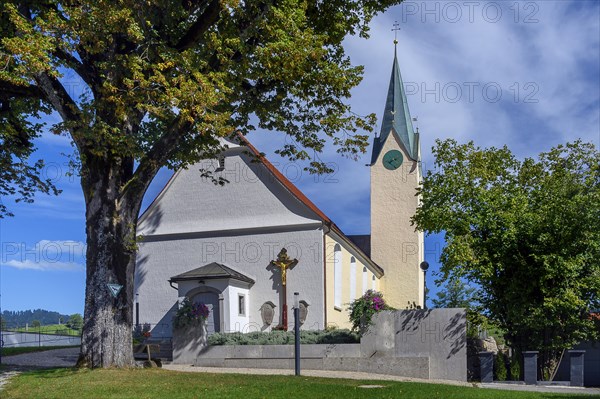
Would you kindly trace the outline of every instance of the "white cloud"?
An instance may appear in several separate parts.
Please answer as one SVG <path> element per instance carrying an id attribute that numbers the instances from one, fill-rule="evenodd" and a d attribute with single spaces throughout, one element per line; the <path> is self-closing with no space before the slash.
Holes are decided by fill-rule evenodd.
<path id="1" fill-rule="evenodd" d="M 10 267 L 18 269 L 22 269 L 46 271 L 82 271 L 85 259 L 86 246 L 84 242 L 68 240 L 40 240 L 35 245 L 30 246 L 23 242 L 2 242 L 2 254 L 1 265 L 4 267 Z"/>
<path id="2" fill-rule="evenodd" d="M 35 262 L 34 260 L 26 259 L 22 261 L 16 260 L 10 260 L 1 264 L 1 266 L 6 267 L 10 267 L 23 270 L 54 271 L 83 271 L 83 267 L 80 263 L 62 262 L 51 262 L 45 261 Z"/>

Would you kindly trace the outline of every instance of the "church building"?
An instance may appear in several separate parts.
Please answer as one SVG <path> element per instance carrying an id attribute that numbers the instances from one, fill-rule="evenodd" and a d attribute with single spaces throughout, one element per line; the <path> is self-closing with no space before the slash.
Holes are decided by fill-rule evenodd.
<path id="1" fill-rule="evenodd" d="M 293 326 L 292 309 L 297 291 L 303 329 L 323 329 L 330 326 L 349 328 L 348 304 L 370 289 L 381 291 L 389 305 L 399 309 L 424 305 L 424 276 L 419 266 L 424 259 L 423 235 L 410 225 L 410 218 L 415 212 L 419 199 L 415 194 L 421 178 L 419 133 L 414 131 L 396 55 L 394 55 L 391 77 L 379 135 L 374 140 L 370 165 L 371 185 L 371 235 L 348 236 L 243 137 L 228 143 L 228 148 L 219 159 L 205 160 L 176 172 L 139 220 L 137 233 L 142 237 L 137 258 L 135 281 L 136 301 L 139 305 L 139 323 L 151 323 L 153 337 L 172 337 L 172 319 L 183 298 L 205 303 L 210 309 L 208 332 L 261 331 Z M 215 177 L 224 177 L 229 182 L 220 187 L 202 175 L 200 169 L 213 169 Z M 289 308 L 290 318 L 285 324 L 285 312 Z"/>

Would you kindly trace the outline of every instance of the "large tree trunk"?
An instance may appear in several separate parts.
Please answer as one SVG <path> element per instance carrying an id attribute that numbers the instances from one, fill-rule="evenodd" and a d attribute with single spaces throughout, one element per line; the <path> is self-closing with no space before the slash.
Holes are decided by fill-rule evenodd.
<path id="1" fill-rule="evenodd" d="M 133 283 L 135 264 L 135 232 L 140 201 L 128 201 L 120 197 L 121 187 L 123 183 L 123 169 L 107 162 L 87 168 L 87 173 L 82 176 L 82 185 L 86 199 L 87 268 L 84 321 L 81 350 L 77 366 L 84 367 L 129 367 L 134 365 L 132 342 Z M 115 297 L 108 284 L 115 284 L 122 287 Z"/>

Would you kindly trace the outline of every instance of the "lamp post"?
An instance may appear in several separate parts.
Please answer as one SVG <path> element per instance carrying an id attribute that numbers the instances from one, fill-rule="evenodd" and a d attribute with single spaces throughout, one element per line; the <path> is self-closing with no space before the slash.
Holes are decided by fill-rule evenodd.
<path id="1" fill-rule="evenodd" d="M 423 309 L 427 309 L 426 301 L 427 299 L 426 279 L 426 274 L 429 267 L 429 265 L 427 261 L 424 261 L 420 263 L 420 267 L 421 269 L 424 273 L 424 292 Z"/>
<path id="2" fill-rule="evenodd" d="M 139 329 L 139 293 L 137 293 L 135 294 L 136 300 L 135 306 L 136 318 L 136 329 Z"/>
<path id="3" fill-rule="evenodd" d="M 295 291 L 294 296 L 294 322 L 295 344 L 295 375 L 298 376 L 300 375 L 300 327 L 299 304 L 299 293 Z"/>

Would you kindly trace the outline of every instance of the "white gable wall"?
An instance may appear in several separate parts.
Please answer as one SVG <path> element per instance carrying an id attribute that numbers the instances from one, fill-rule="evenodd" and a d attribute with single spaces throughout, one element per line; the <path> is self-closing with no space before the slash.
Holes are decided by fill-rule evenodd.
<path id="1" fill-rule="evenodd" d="M 138 227 L 138 235 L 155 235 L 230 230 L 277 226 L 289 226 L 315 223 L 319 218 L 277 181 L 266 167 L 247 154 L 245 147 L 234 147 L 225 153 L 225 171 L 215 172 L 213 176 L 226 178 L 230 183 L 223 186 L 214 185 L 208 178 L 201 176 L 200 168 L 214 170 L 218 165 L 218 160 L 207 160 L 178 171 L 170 181 L 168 185 L 140 219 Z"/>

